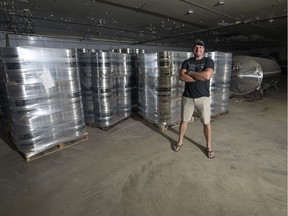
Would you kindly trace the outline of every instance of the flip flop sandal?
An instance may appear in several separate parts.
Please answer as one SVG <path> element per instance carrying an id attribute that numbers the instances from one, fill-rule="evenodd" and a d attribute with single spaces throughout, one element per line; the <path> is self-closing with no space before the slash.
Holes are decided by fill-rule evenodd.
<path id="1" fill-rule="evenodd" d="M 206 153 L 208 158 L 211 159 L 215 158 L 215 154 L 213 150 L 208 150 L 206 147 Z"/>
<path id="2" fill-rule="evenodd" d="M 180 150 L 183 145 L 183 144 L 180 145 L 178 144 L 173 146 L 173 150 L 176 152 L 180 151 Z"/>

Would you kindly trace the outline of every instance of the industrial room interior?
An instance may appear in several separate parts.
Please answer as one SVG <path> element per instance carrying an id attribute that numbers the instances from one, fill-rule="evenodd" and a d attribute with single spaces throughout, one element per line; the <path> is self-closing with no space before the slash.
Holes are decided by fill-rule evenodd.
<path id="1" fill-rule="evenodd" d="M 172 215 L 191 216 L 231 216 L 255 215 L 268 216 L 287 216 L 287 0 L 229 0 L 224 1 L 214 0 L 81 0 L 0 0 L 0 55 L 1 61 L 0 82 L 0 156 L 1 160 L 0 215 L 16 216 L 20 215 L 47 216 L 53 215 L 74 216 L 168 216 Z M 120 121 L 105 128 L 86 123 L 80 141 L 61 149 L 61 144 L 55 152 L 41 151 L 34 160 L 29 161 L 13 138 L 13 114 L 4 110 L 6 105 L 1 99 L 6 93 L 1 91 L 1 86 L 10 85 L 6 81 L 9 70 L 6 58 L 18 58 L 15 53 L 23 49 L 34 51 L 58 50 L 75 53 L 119 52 L 118 54 L 135 51 L 137 56 L 156 56 L 160 54 L 190 53 L 195 39 L 202 39 L 205 43 L 205 53 L 230 54 L 229 69 L 232 75 L 235 69 L 232 59 L 237 56 L 247 56 L 268 60 L 277 66 L 277 81 L 266 91 L 258 91 L 258 88 L 248 94 L 233 95 L 232 88 L 227 98 L 226 111 L 212 117 L 212 145 L 216 155 L 214 159 L 208 159 L 205 154 L 205 141 L 200 120 L 197 116 L 188 125 L 183 146 L 179 152 L 173 151 L 172 146 L 177 143 L 179 127 L 175 123 L 163 128 L 153 122 L 153 118 L 147 120 L 134 111 Z M 146 99 L 141 93 L 137 100 Z M 20 62 L 28 56 L 19 56 Z"/>

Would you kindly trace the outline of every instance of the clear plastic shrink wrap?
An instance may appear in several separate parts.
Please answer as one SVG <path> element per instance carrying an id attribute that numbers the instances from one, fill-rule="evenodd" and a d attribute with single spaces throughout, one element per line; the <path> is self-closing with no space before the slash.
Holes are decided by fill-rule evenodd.
<path id="1" fill-rule="evenodd" d="M 78 53 L 79 69 L 81 77 L 81 83 L 82 89 L 85 120 L 88 125 L 103 128 L 112 126 L 124 119 L 132 115 L 131 92 L 131 56 L 127 53 L 116 53 L 109 51 L 92 51 L 84 52 L 80 50 Z"/>
<path id="2" fill-rule="evenodd" d="M 86 134 L 81 96 L 80 82 L 77 65 L 76 51 L 72 49 L 58 49 L 31 47 L 17 47 L 15 48 L 1 48 L 0 50 L 4 76 L 4 83 L 6 91 L 6 98 L 8 99 L 9 119 L 9 124 L 12 138 L 18 149 L 29 157 L 61 143 L 74 140 Z"/>

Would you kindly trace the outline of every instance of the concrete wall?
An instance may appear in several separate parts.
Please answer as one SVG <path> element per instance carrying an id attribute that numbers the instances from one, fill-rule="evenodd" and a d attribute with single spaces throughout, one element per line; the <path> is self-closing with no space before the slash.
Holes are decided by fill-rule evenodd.
<path id="1" fill-rule="evenodd" d="M 184 48 L 159 45 L 136 45 L 130 44 L 126 42 L 113 41 L 97 40 L 87 40 L 79 39 L 75 38 L 63 37 L 36 36 L 22 35 L 12 34 L 4 32 L 0 32 L 0 47 L 32 46 L 44 47 L 55 48 L 73 48 L 82 49 L 82 48 L 103 50 L 118 49 L 128 48 L 133 49 L 142 49 L 148 52 L 171 51 L 180 51 L 189 52 L 191 51 L 191 47 Z M 277 61 L 280 66 L 282 70 L 282 74 L 287 74 L 287 47 L 273 47 L 273 48 L 242 50 L 231 50 L 226 52 L 231 52 L 233 56 L 238 55 L 267 56 L 272 57 Z M 206 51 L 219 51 L 217 50 L 212 50 L 208 47 Z"/>
<path id="2" fill-rule="evenodd" d="M 129 44 L 126 42 L 113 41 L 97 40 L 85 40 L 73 38 L 65 37 L 59 37 L 37 36 L 21 35 L 11 34 L 7 34 L 3 32 L 0 35 L 1 40 L 0 45 L 2 47 L 32 46 L 54 48 L 73 48 L 80 49 L 84 48 L 91 49 L 103 50 L 118 49 L 128 48 L 133 49 L 142 49 L 148 52 L 171 51 L 191 51 L 191 47 L 186 48 L 172 47 L 168 46 L 146 45 L 137 45 Z"/>

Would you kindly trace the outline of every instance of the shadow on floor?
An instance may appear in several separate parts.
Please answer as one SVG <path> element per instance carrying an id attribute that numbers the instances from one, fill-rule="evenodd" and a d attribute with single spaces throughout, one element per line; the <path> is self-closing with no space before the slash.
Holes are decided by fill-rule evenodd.
<path id="1" fill-rule="evenodd" d="M 17 151 L 18 151 L 16 147 L 11 138 L 9 130 L 7 124 L 5 124 L 3 117 L 0 116 L 0 139 L 2 139 L 12 150 Z"/>
<path id="2" fill-rule="evenodd" d="M 140 122 L 151 129 L 159 134 L 168 140 L 170 143 L 171 150 L 173 150 L 173 146 L 177 145 L 177 140 L 175 140 L 167 135 L 165 132 L 155 125 L 147 121 L 140 116 L 136 115 L 133 115 L 132 117 L 135 121 L 139 121 Z M 196 146 L 205 154 L 205 147 L 186 136 L 183 138 L 187 140 Z M 169 127 L 166 129 L 178 135 L 178 131 L 175 129 L 171 127 Z"/>
<path id="3" fill-rule="evenodd" d="M 190 142 L 200 149 L 203 153 L 204 154 L 206 154 L 206 150 L 205 146 L 202 145 L 198 143 L 190 138 L 186 136 L 184 136 L 184 139 L 188 140 Z M 169 127 L 168 130 L 178 135 L 179 132 L 175 129 L 171 127 Z"/>

